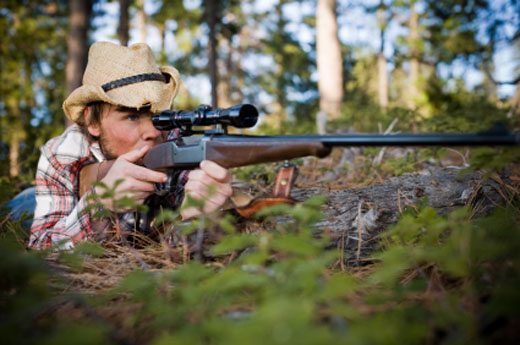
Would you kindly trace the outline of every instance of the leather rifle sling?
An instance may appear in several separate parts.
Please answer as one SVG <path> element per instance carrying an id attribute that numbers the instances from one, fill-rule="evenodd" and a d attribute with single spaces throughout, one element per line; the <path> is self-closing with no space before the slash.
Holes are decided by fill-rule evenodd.
<path id="1" fill-rule="evenodd" d="M 272 195 L 266 195 L 250 199 L 248 203 L 239 206 L 232 199 L 231 202 L 235 206 L 234 210 L 241 216 L 245 218 L 251 217 L 261 210 L 267 207 L 279 204 L 292 204 L 296 201 L 290 197 L 291 191 L 298 173 L 297 166 L 285 164 L 277 169 L 277 173 L 273 188 Z"/>
<path id="2" fill-rule="evenodd" d="M 93 183 L 98 181 L 102 179 L 107 173 L 111 167 L 115 160 L 109 160 L 97 163 L 93 163 L 85 166 L 81 169 L 79 179 L 79 196 L 80 198 L 91 188 Z"/>

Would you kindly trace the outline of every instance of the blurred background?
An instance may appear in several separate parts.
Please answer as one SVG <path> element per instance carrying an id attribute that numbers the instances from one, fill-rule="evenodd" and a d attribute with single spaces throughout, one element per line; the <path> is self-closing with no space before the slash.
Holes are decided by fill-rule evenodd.
<path id="1" fill-rule="evenodd" d="M 338 131 L 383 132 L 394 122 L 393 131 L 473 131 L 483 129 L 499 119 L 518 131 L 520 63 L 520 2 L 516 0 L 382 0 L 360 1 L 330 0 L 306 1 L 275 0 L 173 1 L 145 0 L 30 0 L 2 0 L 0 8 L 0 176 L 3 188 L 30 184 L 34 177 L 40 146 L 52 137 L 60 134 L 67 125 L 61 106 L 68 93 L 80 85 L 89 46 L 96 41 L 104 40 L 128 45 L 144 41 L 152 47 L 160 64 L 173 65 L 181 72 L 183 84 L 173 106 L 177 109 L 194 109 L 200 102 L 222 108 L 242 103 L 256 104 L 262 115 L 261 123 L 254 131 L 260 134 L 310 133 Z"/>

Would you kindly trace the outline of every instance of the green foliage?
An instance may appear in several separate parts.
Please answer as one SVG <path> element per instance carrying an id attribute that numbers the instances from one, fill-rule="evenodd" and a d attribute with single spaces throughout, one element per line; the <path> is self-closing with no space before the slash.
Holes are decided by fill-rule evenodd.
<path id="1" fill-rule="evenodd" d="M 59 260 L 68 267 L 76 271 L 82 271 L 84 259 L 90 257 L 101 257 L 105 254 L 105 249 L 98 244 L 94 242 L 89 241 L 85 241 L 76 245 L 72 250 L 63 250 L 59 251 Z"/>
<path id="2" fill-rule="evenodd" d="M 515 288 L 519 278 L 520 251 L 518 247 L 520 232 L 515 213 L 504 210 L 476 222 L 470 220 L 466 208 L 441 217 L 430 207 L 406 210 L 399 222 L 383 235 L 383 246 L 376 256 L 377 264 L 366 278 L 360 279 L 346 272 L 330 270 L 330 266 L 338 257 L 338 252 L 324 250 L 328 240 L 313 235 L 313 224 L 320 219 L 319 207 L 325 200 L 317 198 L 293 207 L 285 205 L 273 207 L 262 215 L 269 222 L 288 215 L 292 220 L 276 226 L 274 231 L 251 234 L 230 233 L 211 249 L 214 255 L 229 255 L 234 251 L 236 259 L 224 267 L 194 261 L 171 272 L 159 275 L 141 271 L 132 272 L 110 295 L 128 292 L 133 300 L 143 306 L 133 319 L 136 325 L 145 320 L 152 321 L 154 344 L 190 342 L 201 343 L 275 343 L 279 344 L 366 343 L 485 343 L 501 334 L 493 330 L 484 332 L 481 317 L 486 325 L 493 325 L 500 319 L 513 320 L 520 315 L 514 307 L 520 298 Z"/>
<path id="3" fill-rule="evenodd" d="M 50 335 L 43 338 L 38 344 L 49 345 L 65 345 L 73 343 L 80 345 L 85 345 L 100 344 L 98 345 L 115 344 L 111 339 L 110 340 L 108 327 L 106 325 L 91 323 L 77 323 L 62 321 L 59 325 Z"/>
<path id="4" fill-rule="evenodd" d="M 387 172 L 394 176 L 399 176 L 405 174 L 403 173 L 408 173 L 416 171 L 416 166 L 415 168 L 416 161 L 409 155 L 399 158 L 390 158 L 385 161 L 382 166 L 382 169 Z"/>
<path id="5" fill-rule="evenodd" d="M 462 171 L 461 173 L 466 173 L 471 171 L 475 171 L 483 169 L 487 172 L 485 176 L 489 177 L 493 172 L 497 172 L 511 164 L 516 164 L 520 163 L 520 149 L 516 147 L 510 148 L 502 148 L 498 149 L 489 147 L 475 149 L 470 161 L 470 166 Z"/>
<path id="6" fill-rule="evenodd" d="M 487 343 L 486 337 L 491 334 L 478 333 L 483 331 L 480 318 L 486 319 L 486 323 L 496 322 L 498 316 L 515 319 L 519 314 L 510 307 L 518 302 L 519 295 L 508 288 L 517 282 L 520 276 L 518 270 L 520 259 L 517 250 L 520 228 L 516 219 L 517 215 L 508 210 L 499 210 L 496 214 L 476 222 L 471 222 L 466 209 L 459 210 L 445 217 L 439 217 L 433 209 L 426 207 L 418 212 L 416 216 L 408 212 L 385 236 L 385 247 L 377 257 L 380 261 L 376 268 L 365 281 L 365 289 L 369 290 L 374 286 L 378 287 L 373 294 L 366 296 L 368 303 L 388 303 L 392 300 L 406 305 L 419 294 L 423 294 L 424 302 L 414 303 L 412 308 L 406 307 L 399 312 L 407 311 L 401 317 L 403 322 L 413 315 L 424 323 L 435 324 L 435 329 L 428 329 L 410 324 L 411 333 L 422 328 L 422 341 L 435 335 L 432 331 L 441 332 L 442 338 L 437 340 L 443 343 L 460 342 L 470 342 Z M 496 297 L 490 301 L 480 299 L 491 294 Z M 472 307 L 479 309 L 478 316 L 473 313 Z M 438 302 L 433 305 L 427 302 L 432 298 Z"/>
<path id="7" fill-rule="evenodd" d="M 439 151 L 440 150 L 422 149 L 412 153 L 408 153 L 404 156 L 395 158 L 391 157 L 385 160 L 381 166 L 381 170 L 390 176 L 399 176 L 408 173 L 414 172 L 418 170 L 418 166 L 425 161 L 438 155 Z"/>
<path id="8" fill-rule="evenodd" d="M 8 175 L 10 166 L 9 155 L 18 148 L 18 179 L 26 183 L 34 178 L 36 165 L 39 155 L 39 146 L 64 129 L 64 118 L 61 107 L 66 91 L 65 79 L 66 43 L 66 7 L 63 2 L 53 2 L 38 0 L 29 2 L 8 1 L 3 3 L 0 19 L 0 35 L 6 38 L 0 46 L 0 64 L 2 68 L 0 75 L 0 143 L 8 143 L 9 151 L 0 152 L 0 175 Z"/>
<path id="9" fill-rule="evenodd" d="M 100 307 L 121 296 L 127 296 L 125 304 L 140 306 L 126 310 L 125 322 L 151 344 L 182 343 L 240 344 L 244 343 L 309 344 L 353 344 L 492 343 L 495 338 L 510 342 L 509 330 L 520 315 L 515 307 L 520 301 L 520 296 L 516 288 L 520 282 L 520 230 L 515 209 L 500 209 L 486 218 L 471 220 L 467 209 L 463 208 L 445 216 L 439 216 L 426 199 L 403 213 L 399 222 L 382 235 L 381 247 L 374 257 L 376 264 L 364 275 L 332 269 L 331 265 L 341 256 L 336 249 L 326 249 L 330 239 L 318 236 L 314 224 L 321 219 L 320 209 L 327 200 L 318 196 L 295 206 L 281 205 L 265 210 L 261 216 L 264 222 L 273 223 L 275 229 L 247 234 L 236 233 L 228 219 L 219 222 L 226 227 L 225 236 L 211 249 L 212 255 L 235 258 L 227 265 L 191 261 L 173 270 L 160 273 L 140 270 L 133 271 L 109 293 L 85 300 L 91 309 Z M 48 284 L 49 279 L 57 279 L 43 259 L 45 252 L 28 252 L 12 233 L 4 232 L 0 239 L 1 313 L 0 336 L 8 343 L 70 343 L 72 337 L 81 336 L 81 344 L 112 343 L 113 325 L 87 318 L 72 322 L 52 313 L 56 292 Z M 104 248 L 87 241 L 71 251 L 59 252 L 60 263 L 80 271 L 85 257 L 104 255 Z M 202 222 L 208 228 L 215 219 L 210 217 Z"/>
<path id="10" fill-rule="evenodd" d="M 241 253 L 229 266 L 220 269 L 194 261 L 164 275 L 155 275 L 141 271 L 133 272 L 113 293 L 130 293 L 133 300 L 144 305 L 134 321 L 153 319 L 153 327 L 162 331 L 153 343 L 182 342 L 187 341 L 204 343 L 208 341 L 222 343 L 264 342 L 287 343 L 298 341 L 305 343 L 315 343 L 333 339 L 326 326 L 315 323 L 317 319 L 315 312 L 321 303 L 327 300 L 327 296 L 338 294 L 340 289 L 338 284 L 346 281 L 333 274 L 328 285 L 327 267 L 337 255 L 323 250 L 327 240 L 313 237 L 309 220 L 320 219 L 319 208 L 323 200 L 310 199 L 307 203 L 296 206 L 293 210 L 274 209 L 265 212 L 264 217 L 273 217 L 282 212 L 295 220 L 289 225 L 281 226 L 273 232 L 264 232 L 253 235 L 241 235 L 233 232 L 223 238 L 212 250 L 215 255 L 225 255 L 233 251 Z M 273 328 L 279 330 L 272 333 L 265 330 Z"/>
<path id="11" fill-rule="evenodd" d="M 238 179 L 246 181 L 257 180 L 261 180 L 264 184 L 268 185 L 274 182 L 276 174 L 275 168 L 275 164 L 257 164 L 233 169 L 233 175 Z"/>
<path id="12" fill-rule="evenodd" d="M 14 184 L 12 179 L 6 176 L 1 176 L 0 179 L 0 205 L 6 203 L 18 193 L 20 192 L 20 189 Z"/>
<path id="13" fill-rule="evenodd" d="M 341 253 L 328 247 L 330 241 L 317 233 L 315 225 L 321 218 L 320 207 L 327 201 L 317 198 L 295 206 L 281 205 L 263 211 L 259 220 L 275 228 L 244 234 L 236 232 L 229 218 L 217 219 L 214 214 L 178 228 L 186 236 L 220 226 L 226 234 L 211 249 L 212 261 L 194 260 L 168 272 L 133 271 L 110 293 L 84 298 L 92 308 L 104 307 L 118 299 L 122 305 L 136 306 L 118 315 L 152 344 L 190 343 L 211 344 L 330 344 L 454 344 L 514 343 L 517 331 L 520 277 L 518 209 L 502 209 L 483 219 L 471 220 L 465 208 L 443 217 L 425 205 L 405 212 L 398 223 L 382 236 L 382 247 L 374 257 L 374 265 L 361 272 L 336 270 Z M 345 92 L 341 118 L 331 125 L 333 129 L 378 132 L 398 120 L 394 131 L 467 132 L 488 129 L 497 119 L 514 126 L 488 84 L 469 91 L 461 79 L 441 78 L 436 70 L 423 71 L 417 110 L 405 103 L 409 88 L 404 66 L 414 49 L 428 68 L 463 58 L 469 63 L 486 57 L 474 36 L 476 26 L 482 23 L 477 15 L 488 3 L 422 2 L 419 40 L 397 42 L 390 94 L 390 106 L 384 110 L 377 104 L 377 75 L 374 71 L 375 55 L 363 48 L 344 46 Z M 18 184 L 32 181 L 40 144 L 64 130 L 61 103 L 65 97 L 66 2 L 37 1 L 5 2 L 0 20 L 0 32 L 6 39 L 0 47 L 1 80 L 0 87 L 0 172 L 3 177 L 9 172 L 8 149 L 20 142 L 22 174 L 15 179 L 0 178 L 0 203 L 15 195 Z M 228 101 L 260 103 L 266 97 L 271 106 L 262 110 L 279 117 L 279 128 L 261 127 L 262 133 L 315 133 L 314 118 L 318 105 L 313 42 L 303 44 L 287 29 L 292 25 L 283 11 L 290 1 L 281 1 L 265 13 L 244 13 L 241 2 L 230 0 L 219 4 L 219 60 L 225 64 L 220 78 Z M 68 297 L 48 281 L 59 279 L 43 258 L 47 253 L 26 251 L 27 236 L 18 222 L 7 222 L 1 213 L 0 260 L 0 339 L 7 344 L 112 343 L 114 326 L 103 320 L 72 320 L 54 313 Z M 160 30 L 174 30 L 178 50 L 171 57 L 161 51 L 160 62 L 174 64 L 184 75 L 195 76 L 204 73 L 206 45 L 202 24 L 205 8 L 185 9 L 183 2 L 160 2 L 152 19 Z M 376 171 L 397 175 L 415 170 L 416 165 L 432 153 L 386 160 L 381 167 L 373 167 L 372 160 L 379 150 L 366 150 L 359 176 L 371 181 Z M 473 152 L 472 169 L 501 170 L 507 163 L 519 161 L 518 149 L 497 151 L 486 148 Z M 80 272 L 86 259 L 105 255 L 102 247 L 87 241 L 71 251 L 58 252 L 59 263 Z M 276 175 L 269 165 L 237 169 L 234 175 L 245 180 L 259 178 L 270 184 Z M 104 197 L 120 207 L 139 208 L 131 198 L 116 200 L 115 189 L 106 189 L 91 201 Z M 184 109 L 197 105 L 193 97 L 184 92 L 179 99 Z M 413 1 L 397 1 L 391 4 L 406 16 Z M 159 223 L 175 221 L 179 213 L 171 211 L 162 213 Z M 304 18 L 299 28 L 303 31 L 314 25 L 315 17 Z M 264 29 L 266 35 L 247 39 L 245 32 Z M 241 62 L 252 58 L 259 62 L 249 72 Z M 188 206 L 202 207 L 204 201 L 188 200 Z M 115 217 L 107 210 L 97 213 L 97 217 Z"/>
<path id="14" fill-rule="evenodd" d="M 48 282 L 53 281 L 57 284 L 60 279 L 52 268 L 46 263 L 45 258 L 48 252 L 28 251 L 25 247 L 26 239 L 12 232 L 12 227 L 8 228 L 4 220 L 0 234 L 0 274 L 2 278 L 0 282 L 0 335 L 3 344 L 108 344 L 112 343 L 108 333 L 109 329 L 107 325 L 89 320 L 81 320 L 74 322 L 54 313 L 57 307 L 70 297 L 63 295 L 58 297 Z M 86 242 L 75 249 L 74 253 L 66 253 L 70 256 L 75 255 L 101 255 L 104 250 L 97 244 Z M 77 261 L 64 260 L 63 263 L 78 265 Z"/>
<path id="15" fill-rule="evenodd" d="M 506 118 L 507 111 L 499 106 L 490 96 L 486 90 L 476 90 L 472 92 L 468 91 L 462 81 L 457 81 L 453 90 L 447 91 L 447 82 L 438 78 L 431 78 L 428 83 L 427 88 L 428 98 L 433 110 L 433 115 L 424 121 L 421 128 L 434 132 L 475 132 L 489 129 L 497 122 L 503 122 L 506 126 L 511 127 L 511 120 Z"/>
<path id="16" fill-rule="evenodd" d="M 0 301 L 0 334 L 4 342 L 8 344 L 15 344 L 20 339 L 25 339 L 25 343 L 36 343 L 35 335 L 37 335 L 38 328 L 28 335 L 27 331 L 35 326 L 35 316 L 49 301 L 51 295 L 46 283 L 50 275 L 50 270 L 36 253 L 28 253 L 16 243 L 10 239 L 2 237 L 0 241 L 0 273 L 2 277 L 0 285 L 1 296 Z"/>
<path id="17" fill-rule="evenodd" d="M 137 203 L 134 199 L 128 196 L 118 197 L 117 192 L 116 193 L 118 187 L 123 181 L 123 179 L 118 179 L 111 188 L 110 188 L 102 182 L 98 181 L 93 183 L 93 186 L 98 187 L 103 191 L 100 193 L 93 193 L 88 195 L 87 199 L 90 203 L 81 212 L 90 212 L 96 209 L 96 213 L 92 216 L 96 219 L 110 218 L 115 221 L 116 217 L 116 213 L 104 207 L 100 200 L 101 199 L 106 200 L 115 209 L 126 209 L 135 210 L 139 212 L 147 212 L 148 208 L 146 205 Z"/>

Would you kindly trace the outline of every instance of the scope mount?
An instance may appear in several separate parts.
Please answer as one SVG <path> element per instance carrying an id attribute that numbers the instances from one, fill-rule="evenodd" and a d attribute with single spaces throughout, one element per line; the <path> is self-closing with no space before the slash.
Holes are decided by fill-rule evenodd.
<path id="1" fill-rule="evenodd" d="M 186 125 L 185 128 L 180 127 L 180 134 L 183 136 L 190 136 L 196 134 L 211 135 L 215 134 L 222 135 L 228 135 L 228 128 L 227 130 L 228 125 L 220 123 L 216 123 L 218 124 L 214 124 L 212 129 L 202 130 L 193 130 L 191 125 Z M 204 114 L 208 112 L 213 110 L 212 106 L 205 104 L 200 104 L 196 110 L 196 113 L 200 114 Z"/>

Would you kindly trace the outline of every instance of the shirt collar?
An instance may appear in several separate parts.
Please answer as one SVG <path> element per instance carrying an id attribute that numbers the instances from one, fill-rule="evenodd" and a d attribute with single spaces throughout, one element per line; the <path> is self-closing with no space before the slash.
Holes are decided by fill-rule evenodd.
<path id="1" fill-rule="evenodd" d="M 97 142 L 92 143 L 89 148 L 91 153 L 97 161 L 101 162 L 102 161 L 106 160 L 106 159 L 100 147 L 99 142 L 100 141 L 95 141 Z"/>

